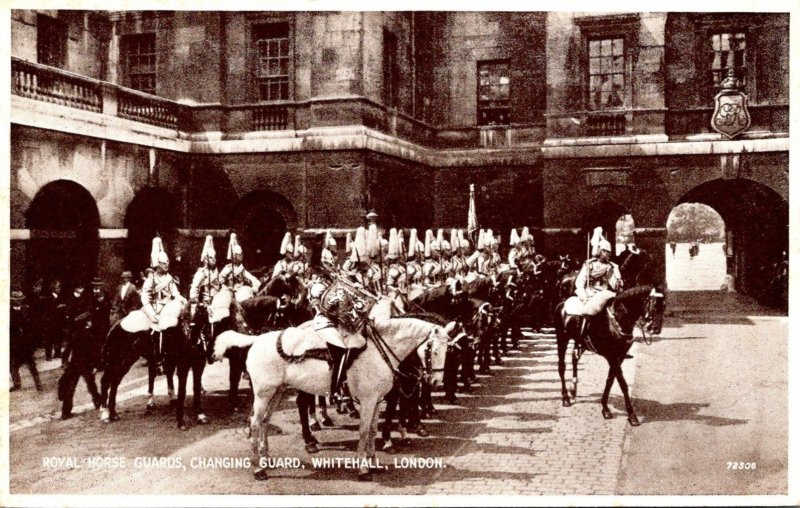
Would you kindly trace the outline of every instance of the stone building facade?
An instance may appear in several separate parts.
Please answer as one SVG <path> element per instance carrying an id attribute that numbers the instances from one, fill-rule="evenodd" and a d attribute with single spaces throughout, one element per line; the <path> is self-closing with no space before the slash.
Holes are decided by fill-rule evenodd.
<path id="1" fill-rule="evenodd" d="M 192 267 L 205 234 L 218 236 L 217 251 L 224 251 L 225 236 L 232 228 L 239 235 L 250 267 L 269 266 L 275 259 L 284 230 L 347 229 L 362 225 L 366 211 L 375 210 L 386 227 L 465 227 L 469 184 L 476 183 L 478 220 L 507 237 L 511 227 L 531 226 L 541 251 L 583 253 L 587 229 L 603 224 L 611 235 L 618 216 L 629 212 L 635 219 L 638 243 L 653 253 L 662 272 L 666 220 L 672 208 L 683 201 L 702 201 L 714 207 L 725 219 L 737 260 L 732 268 L 741 288 L 748 289 L 757 277 L 752 268 L 768 262 L 788 246 L 788 14 L 629 14 L 436 12 L 136 12 L 12 10 L 11 212 L 12 278 L 19 287 L 58 275 L 69 281 L 98 274 L 110 279 L 123 268 L 142 271 L 155 232 Z M 752 126 L 733 141 L 710 130 L 716 76 L 733 66 L 749 95 Z"/>

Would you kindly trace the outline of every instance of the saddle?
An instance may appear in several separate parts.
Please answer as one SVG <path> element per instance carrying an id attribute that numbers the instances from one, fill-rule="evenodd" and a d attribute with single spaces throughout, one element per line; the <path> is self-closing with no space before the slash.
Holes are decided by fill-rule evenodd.
<path id="1" fill-rule="evenodd" d="M 158 323 L 153 323 L 146 313 L 141 309 L 132 311 L 120 321 L 120 325 L 125 332 L 133 333 L 137 333 L 149 331 L 161 332 L 170 328 L 177 326 L 182 312 L 184 303 L 182 299 L 176 299 L 166 303 L 158 314 L 159 319 Z"/>
<path id="2" fill-rule="evenodd" d="M 325 339 L 315 332 L 313 334 L 305 332 L 313 331 L 313 323 L 309 321 L 298 327 L 294 328 L 288 328 L 280 333 L 277 340 L 276 347 L 281 358 L 290 363 L 298 363 L 310 359 L 317 359 L 326 361 L 331 366 L 333 362 L 331 357 Z M 351 349 L 351 353 L 349 358 L 347 368 L 366 348 L 366 343 L 358 348 Z"/>
<path id="3" fill-rule="evenodd" d="M 565 301 L 564 308 L 564 312 L 569 315 L 580 316 L 592 316 L 598 314 L 601 310 L 607 306 L 608 302 L 616 296 L 616 293 L 608 290 L 603 290 L 596 293 L 585 302 L 576 296 L 572 296 Z"/>

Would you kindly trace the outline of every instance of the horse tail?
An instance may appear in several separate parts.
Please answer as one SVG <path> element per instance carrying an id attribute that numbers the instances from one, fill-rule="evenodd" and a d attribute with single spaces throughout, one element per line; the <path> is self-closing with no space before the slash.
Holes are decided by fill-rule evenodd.
<path id="1" fill-rule="evenodd" d="M 214 353 L 213 357 L 215 361 L 222 359 L 227 350 L 233 347 L 244 348 L 252 346 L 258 337 L 259 336 L 247 335 L 231 330 L 223 332 L 216 338 L 214 346 Z"/>

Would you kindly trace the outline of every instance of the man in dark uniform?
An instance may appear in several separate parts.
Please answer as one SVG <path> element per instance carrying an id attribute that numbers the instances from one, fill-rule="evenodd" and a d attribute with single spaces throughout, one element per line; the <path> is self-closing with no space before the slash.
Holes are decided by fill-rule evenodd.
<path id="1" fill-rule="evenodd" d="M 103 288 L 104 283 L 100 278 L 96 277 L 91 281 L 92 289 L 93 303 L 92 314 L 92 329 L 96 346 L 102 350 L 107 335 L 110 327 L 110 321 L 111 307 L 107 296 Z M 99 356 L 97 360 L 94 365 L 99 367 Z"/>
<path id="2" fill-rule="evenodd" d="M 13 291 L 10 298 L 11 302 L 10 317 L 10 370 L 12 381 L 11 391 L 19 390 L 21 386 L 21 379 L 19 370 L 22 365 L 27 365 L 37 390 L 42 391 L 43 389 L 34 358 L 34 352 L 35 346 L 31 332 L 31 317 L 29 308 L 24 302 L 24 294 L 19 291 Z"/>
<path id="3" fill-rule="evenodd" d="M 59 398 L 62 402 L 62 419 L 72 418 L 73 397 L 79 378 L 83 376 L 96 408 L 100 408 L 100 397 L 95 381 L 93 371 L 99 355 L 99 347 L 93 321 L 93 302 L 83 294 L 83 286 L 78 284 L 68 302 L 66 310 L 67 328 L 67 344 L 63 354 L 63 359 L 66 363 L 65 371 L 60 379 L 58 388 Z"/>
<path id="4" fill-rule="evenodd" d="M 50 283 L 50 291 L 43 295 L 41 303 L 42 333 L 46 360 L 61 357 L 61 351 L 63 338 L 64 320 L 65 297 L 62 293 L 62 288 L 61 283 L 57 278 Z"/>

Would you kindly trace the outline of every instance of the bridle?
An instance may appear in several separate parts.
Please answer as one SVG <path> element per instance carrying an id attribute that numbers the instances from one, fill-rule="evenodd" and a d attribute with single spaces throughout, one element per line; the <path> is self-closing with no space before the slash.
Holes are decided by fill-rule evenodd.
<path id="1" fill-rule="evenodd" d="M 648 298 L 648 300 L 645 306 L 645 313 L 636 321 L 635 328 L 639 329 L 642 335 L 641 339 L 646 345 L 651 345 L 653 336 L 652 329 L 652 324 L 654 317 L 655 307 L 659 299 L 664 297 L 663 293 L 656 292 L 654 288 Z"/>

